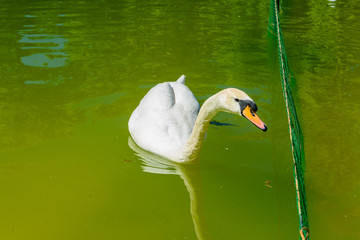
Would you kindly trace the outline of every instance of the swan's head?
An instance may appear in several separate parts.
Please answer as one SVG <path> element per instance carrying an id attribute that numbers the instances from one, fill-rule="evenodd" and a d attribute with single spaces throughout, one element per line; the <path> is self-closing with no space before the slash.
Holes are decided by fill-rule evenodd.
<path id="1" fill-rule="evenodd" d="M 244 92 L 238 89 L 233 88 L 229 88 L 219 92 L 219 103 L 222 111 L 223 111 L 243 116 L 250 121 L 256 126 L 265 132 L 267 129 L 267 127 L 263 121 L 257 116 L 256 112 L 258 108 L 252 99 Z"/>

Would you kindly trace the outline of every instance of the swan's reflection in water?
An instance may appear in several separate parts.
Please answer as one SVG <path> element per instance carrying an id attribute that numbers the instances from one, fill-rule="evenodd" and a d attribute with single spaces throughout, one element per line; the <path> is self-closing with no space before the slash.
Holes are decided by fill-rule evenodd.
<path id="1" fill-rule="evenodd" d="M 183 181 L 189 193 L 190 199 L 190 208 L 191 214 L 193 221 L 196 234 L 199 240 L 206 240 L 210 239 L 207 233 L 204 222 L 204 215 L 202 209 L 202 191 L 200 175 L 200 170 L 199 165 L 180 165 L 176 163 L 170 161 L 159 156 L 146 151 L 137 146 L 131 137 L 129 137 L 128 142 L 130 148 L 134 150 L 136 154 L 140 159 L 143 163 L 142 170 L 145 172 L 159 174 L 166 174 L 179 175 Z"/>

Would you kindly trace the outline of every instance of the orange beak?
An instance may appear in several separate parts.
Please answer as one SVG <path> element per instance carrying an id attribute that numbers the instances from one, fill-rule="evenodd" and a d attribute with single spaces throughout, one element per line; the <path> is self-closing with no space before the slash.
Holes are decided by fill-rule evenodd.
<path id="1" fill-rule="evenodd" d="M 248 106 L 247 105 L 243 111 L 242 110 L 242 115 L 250 121 L 256 126 L 262 130 L 265 131 L 267 130 L 267 126 L 265 124 L 256 114 L 251 108 L 249 105 Z"/>

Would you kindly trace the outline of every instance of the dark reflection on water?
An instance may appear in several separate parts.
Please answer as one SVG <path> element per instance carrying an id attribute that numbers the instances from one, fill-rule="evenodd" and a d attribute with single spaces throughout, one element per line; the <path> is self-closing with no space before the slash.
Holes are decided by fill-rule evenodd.
<path id="1" fill-rule="evenodd" d="M 51 35 L 47 34 L 47 29 L 40 25 L 35 24 L 42 21 L 37 16 L 29 15 L 25 15 L 24 17 L 30 20 L 23 20 L 28 23 L 24 25 L 24 29 L 19 31 L 19 34 L 23 37 L 18 41 L 22 45 L 21 49 L 25 50 L 25 51 L 31 54 L 21 57 L 21 62 L 25 65 L 36 67 L 48 67 L 52 68 L 57 67 L 64 67 L 67 59 L 65 51 L 64 53 L 65 43 L 68 41 L 61 36 L 63 35 Z M 53 26 L 48 26 L 49 28 L 53 28 L 56 26 L 62 26 L 64 23 L 58 23 Z M 34 52 L 36 48 L 39 52 Z M 31 51 L 26 51 L 27 50 L 33 50 Z"/>

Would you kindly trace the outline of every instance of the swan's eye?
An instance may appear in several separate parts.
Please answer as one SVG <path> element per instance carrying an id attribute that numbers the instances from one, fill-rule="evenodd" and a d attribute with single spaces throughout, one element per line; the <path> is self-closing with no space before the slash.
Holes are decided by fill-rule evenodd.
<path id="1" fill-rule="evenodd" d="M 236 103 L 237 102 L 239 102 L 241 101 L 237 98 L 235 98 Z"/>

